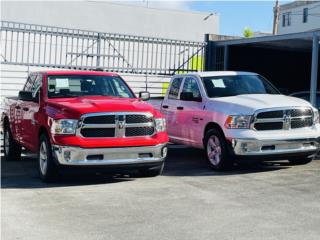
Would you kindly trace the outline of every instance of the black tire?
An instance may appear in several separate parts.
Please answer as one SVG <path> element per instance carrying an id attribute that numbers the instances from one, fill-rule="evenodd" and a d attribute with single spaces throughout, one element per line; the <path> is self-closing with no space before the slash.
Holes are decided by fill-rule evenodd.
<path id="1" fill-rule="evenodd" d="M 58 167 L 54 161 L 53 157 L 52 152 L 51 144 L 46 134 L 42 134 L 39 139 L 38 156 L 38 169 L 39 175 L 42 181 L 47 182 L 53 182 L 57 180 L 58 172 Z M 42 165 L 46 163 L 46 166 Z"/>
<path id="2" fill-rule="evenodd" d="M 163 171 L 164 167 L 164 163 L 163 163 L 158 167 L 156 167 L 144 169 L 139 170 L 139 176 L 142 177 L 155 177 L 161 175 Z"/>
<path id="3" fill-rule="evenodd" d="M 310 163 L 313 159 L 315 157 L 293 157 L 295 158 L 290 158 L 288 159 L 291 164 L 296 165 L 302 165 Z"/>
<path id="4" fill-rule="evenodd" d="M 22 147 L 14 140 L 11 132 L 10 127 L 8 123 L 7 122 L 4 126 L 3 144 L 4 150 L 4 159 L 7 161 L 13 161 L 20 160 L 21 158 L 21 153 Z"/>
<path id="5" fill-rule="evenodd" d="M 230 155 L 229 154 L 227 148 L 227 143 L 225 138 L 221 132 L 217 129 L 213 128 L 206 132 L 204 140 L 204 145 L 207 161 L 210 167 L 215 170 L 230 170 L 233 166 L 234 162 Z M 212 144 L 211 140 L 213 141 L 214 145 L 213 144 L 209 145 L 209 140 Z M 211 155 L 214 154 L 214 156 Z"/>

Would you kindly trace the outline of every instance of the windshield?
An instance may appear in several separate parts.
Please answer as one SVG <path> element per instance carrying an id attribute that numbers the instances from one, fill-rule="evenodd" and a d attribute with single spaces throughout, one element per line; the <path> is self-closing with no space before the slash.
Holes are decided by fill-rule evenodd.
<path id="1" fill-rule="evenodd" d="M 56 76 L 48 76 L 48 97 L 51 98 L 77 97 L 82 96 L 110 96 L 128 98 L 134 98 L 134 95 L 123 80 L 119 77 L 115 76 L 108 76 L 86 75 L 58 75 Z"/>
<path id="2" fill-rule="evenodd" d="M 238 75 L 234 76 L 216 76 L 204 77 L 202 78 L 207 94 L 209 98 L 222 97 L 233 96 L 247 94 L 280 94 L 280 92 L 266 80 L 262 77 L 258 75 Z"/>

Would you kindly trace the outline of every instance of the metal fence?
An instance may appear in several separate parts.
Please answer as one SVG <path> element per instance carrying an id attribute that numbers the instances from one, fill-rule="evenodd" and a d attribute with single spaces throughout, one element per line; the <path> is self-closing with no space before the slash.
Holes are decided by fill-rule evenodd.
<path id="1" fill-rule="evenodd" d="M 1 21 L 1 64 L 7 64 L 76 69 L 93 69 L 100 68 L 109 71 L 129 73 L 160 75 L 170 75 L 178 72 L 203 71 L 203 61 L 205 42 L 184 41 L 169 39 L 109 33 L 98 32 L 30 24 Z"/>

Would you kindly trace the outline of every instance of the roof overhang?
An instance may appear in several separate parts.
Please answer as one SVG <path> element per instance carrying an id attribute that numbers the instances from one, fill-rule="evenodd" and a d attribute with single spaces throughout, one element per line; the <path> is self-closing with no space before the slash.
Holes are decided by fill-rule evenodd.
<path id="1" fill-rule="evenodd" d="M 277 35 L 259 37 L 249 38 L 245 38 L 228 40 L 218 41 L 214 41 L 214 46 L 248 46 L 282 50 L 306 51 L 311 51 L 312 47 L 313 36 L 320 36 L 320 30 L 311 31 L 296 33 Z"/>

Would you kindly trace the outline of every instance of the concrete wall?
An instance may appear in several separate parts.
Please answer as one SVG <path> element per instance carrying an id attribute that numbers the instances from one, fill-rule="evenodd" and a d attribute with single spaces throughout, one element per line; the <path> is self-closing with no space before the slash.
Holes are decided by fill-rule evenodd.
<path id="1" fill-rule="evenodd" d="M 190 12 L 182 11 L 157 9 L 119 4 L 107 2 L 87 1 L 76 1 L 72 2 L 64 1 L 59 2 L 39 1 L 30 2 L 24 1 L 17 2 L 1 1 L 1 18 L 2 20 L 62 27 L 114 33 L 118 33 L 165 38 L 195 41 L 203 41 L 205 33 L 219 34 L 219 15 L 211 15 L 207 20 L 203 20 L 210 13 L 198 12 Z"/>
<path id="2" fill-rule="evenodd" d="M 320 1 L 312 2 L 308 2 L 304 1 L 306 2 L 296 2 L 290 3 L 286 5 L 282 5 L 280 8 L 279 21 L 278 30 L 278 34 L 282 34 L 300 32 L 312 30 L 320 28 Z M 284 13 L 289 13 L 287 12 L 291 12 L 291 24 L 292 25 L 283 27 L 282 22 L 282 17 Z M 303 11 L 304 7 L 309 9 L 309 14 L 307 23 L 303 23 Z"/>

